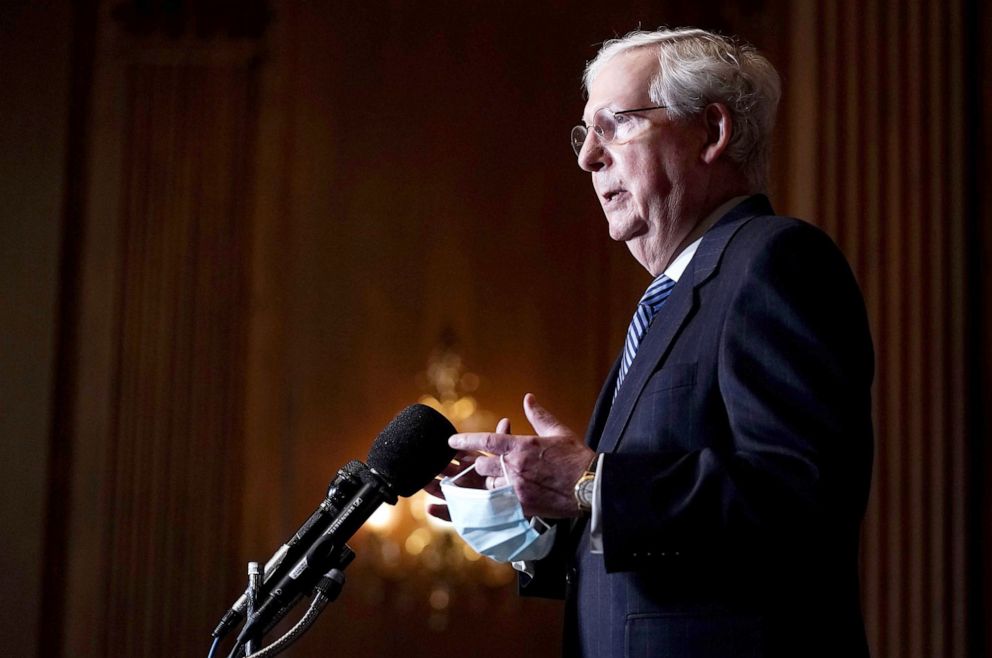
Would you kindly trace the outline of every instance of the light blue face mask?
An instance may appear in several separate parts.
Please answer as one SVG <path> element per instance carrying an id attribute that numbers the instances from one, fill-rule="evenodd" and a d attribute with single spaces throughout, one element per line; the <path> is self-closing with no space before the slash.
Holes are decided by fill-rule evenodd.
<path id="1" fill-rule="evenodd" d="M 465 542 L 478 553 L 498 562 L 515 562 L 541 559 L 550 552 L 557 527 L 552 527 L 536 516 L 528 521 L 512 486 L 502 456 L 500 462 L 508 485 L 492 490 L 461 487 L 455 484 L 456 480 L 475 468 L 474 464 L 454 477 L 446 477 L 440 482 L 455 529 Z M 544 533 L 537 531 L 538 524 L 545 528 Z"/>

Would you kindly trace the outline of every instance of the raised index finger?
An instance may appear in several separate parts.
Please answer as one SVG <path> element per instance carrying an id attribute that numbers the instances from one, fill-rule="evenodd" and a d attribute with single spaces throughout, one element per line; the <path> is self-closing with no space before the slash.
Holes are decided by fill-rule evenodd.
<path id="1" fill-rule="evenodd" d="M 503 454 L 508 452 L 513 448 L 514 436 L 507 434 L 483 433 L 459 433 L 450 437 L 448 442 L 450 447 L 461 450 L 471 450 L 482 451 L 494 454 Z"/>

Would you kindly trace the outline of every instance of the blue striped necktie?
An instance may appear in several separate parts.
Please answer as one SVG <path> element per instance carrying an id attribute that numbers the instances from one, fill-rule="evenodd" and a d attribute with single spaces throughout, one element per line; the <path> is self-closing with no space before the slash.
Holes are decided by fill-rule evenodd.
<path id="1" fill-rule="evenodd" d="M 647 331 L 653 319 L 670 295 L 676 282 L 662 273 L 650 284 L 639 302 L 628 329 L 623 353 L 613 398 L 615 399 L 634 358 L 640 343 Z"/>

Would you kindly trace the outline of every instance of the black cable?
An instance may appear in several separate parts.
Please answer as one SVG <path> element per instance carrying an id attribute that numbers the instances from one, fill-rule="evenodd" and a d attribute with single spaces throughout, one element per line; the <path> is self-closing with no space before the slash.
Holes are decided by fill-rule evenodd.
<path id="1" fill-rule="evenodd" d="M 327 605 L 336 599 L 340 593 L 345 581 L 344 571 L 333 569 L 324 575 L 315 587 L 315 595 L 307 611 L 297 624 L 276 641 L 251 655 L 246 658 L 273 658 L 284 651 L 304 634 L 312 625 Z"/>

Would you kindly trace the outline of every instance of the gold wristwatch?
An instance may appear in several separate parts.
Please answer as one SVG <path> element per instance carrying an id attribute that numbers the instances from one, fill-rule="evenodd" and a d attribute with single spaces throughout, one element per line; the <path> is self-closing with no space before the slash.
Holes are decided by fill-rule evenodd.
<path id="1" fill-rule="evenodd" d="M 599 455 L 597 454 L 590 464 L 577 481 L 574 487 L 574 495 L 579 510 L 584 514 L 590 513 L 592 509 L 592 505 L 596 473 L 595 470 L 598 463 Z"/>

